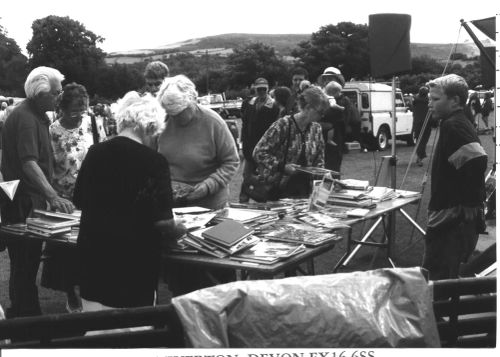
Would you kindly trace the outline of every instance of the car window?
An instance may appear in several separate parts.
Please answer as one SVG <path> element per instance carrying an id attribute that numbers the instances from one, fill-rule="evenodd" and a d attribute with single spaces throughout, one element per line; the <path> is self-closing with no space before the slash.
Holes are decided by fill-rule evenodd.
<path id="1" fill-rule="evenodd" d="M 396 93 L 396 96 L 395 101 L 396 107 L 405 107 L 405 105 L 402 94 L 400 93 Z"/>
<path id="2" fill-rule="evenodd" d="M 361 96 L 361 100 L 362 108 L 364 109 L 368 109 L 370 105 L 369 102 L 369 98 L 368 93 L 362 93 Z"/>

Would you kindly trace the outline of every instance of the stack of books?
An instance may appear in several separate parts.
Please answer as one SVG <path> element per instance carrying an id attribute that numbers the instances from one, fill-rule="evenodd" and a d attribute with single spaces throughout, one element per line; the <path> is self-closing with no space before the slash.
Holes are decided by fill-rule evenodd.
<path id="1" fill-rule="evenodd" d="M 347 179 L 344 179 L 342 180 L 335 180 L 335 183 L 345 189 L 356 190 L 360 190 L 365 191 L 369 189 L 369 181 L 367 180 Z"/>
<path id="2" fill-rule="evenodd" d="M 231 256 L 230 259 L 249 263 L 268 264 L 273 264 L 281 260 L 292 257 L 304 251 L 305 250 L 305 246 L 301 244 L 283 242 L 279 242 L 268 240 L 262 240 L 253 246 L 237 254 Z"/>
<path id="3" fill-rule="evenodd" d="M 371 208 L 376 207 L 372 199 L 366 195 L 364 191 L 350 190 L 346 189 L 339 191 L 333 191 L 329 196 L 327 202 L 328 205 L 340 206 L 362 208 Z"/>
<path id="4" fill-rule="evenodd" d="M 238 208 L 229 207 L 223 209 L 217 213 L 217 215 L 213 218 L 212 222 L 216 223 L 220 223 L 226 221 L 234 221 L 246 225 L 251 226 L 255 226 L 266 223 L 274 221 L 279 219 L 279 215 L 278 212 L 269 210 L 261 210 Z"/>
<path id="5" fill-rule="evenodd" d="M 396 191 L 394 189 L 385 187 L 381 187 L 375 186 L 371 191 L 367 193 L 367 196 L 373 199 L 374 201 L 378 202 L 382 202 L 388 200 L 394 199 L 398 196 Z"/>
<path id="6" fill-rule="evenodd" d="M 79 219 L 77 215 L 66 214 L 34 209 L 34 217 L 26 218 L 26 231 L 36 235 L 48 238 L 62 235 L 71 232 L 72 227 L 79 225 Z"/>
<path id="7" fill-rule="evenodd" d="M 254 230 L 245 226 L 238 222 L 231 220 L 225 220 L 217 225 L 192 231 L 187 233 L 181 242 L 203 253 L 219 258 L 223 258 L 236 253 L 249 247 L 257 243 L 260 239 L 253 235 Z"/>
<path id="8" fill-rule="evenodd" d="M 338 234 L 331 232 L 330 229 L 314 227 L 313 226 L 301 223 L 293 223 L 284 221 L 286 222 L 278 222 L 262 227 L 256 234 L 261 237 L 269 240 L 287 242 L 299 244 L 303 244 L 307 246 L 318 246 L 328 242 L 340 240 L 342 238 Z"/>

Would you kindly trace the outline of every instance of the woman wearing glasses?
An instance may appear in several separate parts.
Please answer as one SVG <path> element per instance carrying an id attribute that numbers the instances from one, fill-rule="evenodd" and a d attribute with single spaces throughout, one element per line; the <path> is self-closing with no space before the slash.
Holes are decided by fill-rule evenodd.
<path id="1" fill-rule="evenodd" d="M 49 130 L 54 159 L 54 168 L 53 187 L 60 196 L 68 200 L 72 200 L 76 180 L 82 163 L 91 145 L 98 141 L 103 141 L 106 137 L 103 125 L 96 125 L 95 135 L 93 135 L 91 119 L 88 113 L 88 95 L 84 86 L 74 83 L 65 85 L 59 101 L 59 119 L 50 125 Z M 75 284 L 73 269 L 74 255 L 71 250 L 61 246 L 47 244 L 44 253 L 44 262 L 42 274 L 42 286 L 53 289 L 66 292 L 67 296 L 66 308 L 70 313 L 81 310 L 80 302 L 74 288 Z"/>
<path id="2" fill-rule="evenodd" d="M 319 87 L 310 87 L 300 94 L 298 100 L 300 112 L 279 119 L 269 128 L 257 144 L 253 152 L 253 158 L 258 164 L 258 174 L 263 181 L 276 187 L 273 199 L 289 197 L 299 198 L 308 196 L 311 192 L 311 176 L 296 169 L 302 166 L 324 168 L 324 142 L 321 127 L 318 121 L 329 107 L 329 102 L 327 97 Z"/>

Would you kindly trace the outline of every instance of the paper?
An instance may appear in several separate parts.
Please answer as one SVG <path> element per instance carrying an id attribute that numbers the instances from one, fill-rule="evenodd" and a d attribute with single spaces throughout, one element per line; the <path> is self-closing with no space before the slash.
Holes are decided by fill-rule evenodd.
<path id="1" fill-rule="evenodd" d="M 12 201 L 16 192 L 18 186 L 20 181 L 18 180 L 14 180 L 10 181 L 0 182 L 0 186 L 1 188 L 9 198 Z"/>

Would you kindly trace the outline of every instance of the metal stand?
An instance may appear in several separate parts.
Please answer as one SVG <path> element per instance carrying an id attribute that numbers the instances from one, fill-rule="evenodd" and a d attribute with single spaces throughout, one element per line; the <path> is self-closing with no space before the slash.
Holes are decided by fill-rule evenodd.
<path id="1" fill-rule="evenodd" d="M 393 268 L 395 265 L 392 256 L 393 245 L 396 233 L 396 211 L 394 210 L 377 218 L 375 222 L 366 233 L 361 240 L 356 240 L 352 239 L 350 230 L 348 235 L 346 252 L 339 261 L 334 268 L 334 273 L 342 266 L 346 266 L 363 245 L 386 249 L 386 257 Z M 395 102 L 396 92 L 396 76 L 392 77 L 392 91 L 393 95 L 392 106 L 392 126 L 391 130 L 392 136 L 391 156 L 389 158 L 389 164 L 391 171 L 391 188 L 396 190 L 396 166 L 397 162 L 396 149 L 396 106 Z M 383 236 L 381 242 L 371 241 L 367 241 L 381 222 L 383 226 Z M 425 236 L 425 231 L 401 208 L 399 210 L 404 217 Z M 385 176 L 380 170 L 377 180 Z M 371 267 L 374 264 L 376 256 L 372 259 Z M 352 244 L 358 245 L 351 251 Z"/>
<path id="2" fill-rule="evenodd" d="M 337 263 L 334 268 L 335 273 L 339 268 L 347 266 L 350 261 L 358 252 L 362 246 L 368 246 L 386 249 L 386 258 L 393 268 L 395 266 L 392 255 L 394 241 L 395 239 L 395 229 L 393 216 L 394 218 L 397 211 L 392 211 L 378 217 L 374 223 L 366 233 L 361 240 L 352 239 L 352 230 L 349 229 L 346 246 L 346 252 Z M 423 235 L 425 235 L 425 230 L 420 227 L 408 214 L 408 213 L 401 208 L 397 209 L 402 215 L 405 218 Z M 372 240 L 368 242 L 376 228 L 382 223 L 384 233 L 381 241 L 379 242 Z M 353 244 L 357 246 L 353 250 L 352 248 Z M 371 267 L 373 267 L 374 260 L 372 260 Z"/>

